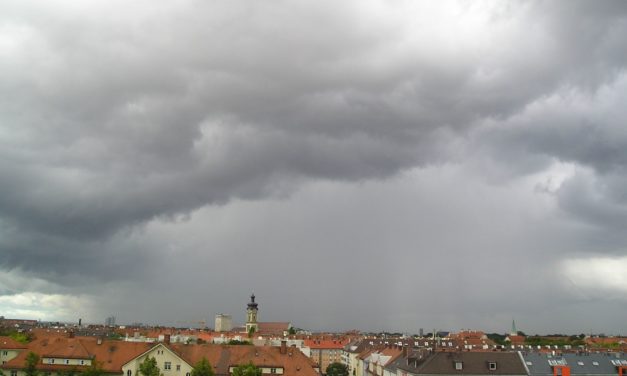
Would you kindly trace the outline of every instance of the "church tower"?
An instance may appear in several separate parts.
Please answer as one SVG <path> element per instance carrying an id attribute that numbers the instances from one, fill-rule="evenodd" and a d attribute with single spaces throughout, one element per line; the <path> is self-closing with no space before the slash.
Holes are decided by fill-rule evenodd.
<path id="1" fill-rule="evenodd" d="M 247 306 L 247 316 L 246 329 L 247 333 L 253 333 L 258 331 L 257 315 L 258 311 L 258 305 L 255 301 L 255 294 L 251 294 L 251 299 Z"/>

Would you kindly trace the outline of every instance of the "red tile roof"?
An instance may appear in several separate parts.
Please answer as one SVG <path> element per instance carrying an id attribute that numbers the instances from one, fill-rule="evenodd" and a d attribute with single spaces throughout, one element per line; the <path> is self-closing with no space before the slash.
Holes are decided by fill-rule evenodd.
<path id="1" fill-rule="evenodd" d="M 120 374 L 124 365 L 156 346 L 165 346 L 171 350 L 192 366 L 204 357 L 213 365 L 218 375 L 227 375 L 229 367 L 250 363 L 259 366 L 283 368 L 285 376 L 317 376 L 314 363 L 296 348 L 288 347 L 283 354 L 280 347 L 233 346 L 208 344 L 200 345 L 168 344 L 170 345 L 139 342 L 109 341 L 99 341 L 95 338 L 82 337 L 78 338 L 57 337 L 40 339 L 29 343 L 27 347 L 28 351 L 23 351 L 15 358 L 5 364 L 0 365 L 0 369 L 22 369 L 25 365 L 26 356 L 31 351 L 36 353 L 42 358 L 46 357 L 66 359 L 93 359 L 101 363 L 105 372 Z M 43 371 L 61 371 L 75 368 L 80 371 L 88 366 L 83 366 L 59 364 L 46 364 L 41 361 L 36 368 Z"/>
<path id="2" fill-rule="evenodd" d="M 343 349 L 344 346 L 349 343 L 349 339 L 325 339 L 321 340 L 311 339 L 307 339 L 303 341 L 305 346 L 314 349 Z"/>
<path id="3" fill-rule="evenodd" d="M 41 357 L 85 359 L 94 359 L 101 363 L 105 372 L 114 373 L 122 373 L 122 366 L 130 360 L 140 355 L 150 349 L 154 344 L 141 343 L 137 342 L 109 341 L 104 341 L 99 345 L 97 338 L 89 338 L 85 337 L 75 338 L 70 338 L 58 337 L 56 338 L 46 338 L 34 341 L 28 344 L 28 351 L 23 351 L 15 358 L 0 366 L 0 368 L 9 369 L 19 369 L 24 367 L 27 354 L 32 351 Z M 87 366 L 66 365 L 56 364 L 45 364 L 41 361 L 37 368 L 41 370 L 66 370 L 72 368 L 82 369 Z"/>
<path id="4" fill-rule="evenodd" d="M 0 349 L 6 350 L 17 349 L 26 349 L 27 345 L 14 340 L 10 337 L 6 336 L 0 336 Z"/>
<path id="5" fill-rule="evenodd" d="M 228 370 L 230 366 L 244 365 L 250 362 L 257 366 L 272 367 L 280 367 L 284 369 L 284 375 L 316 376 L 317 372 L 314 370 L 315 364 L 301 352 L 297 349 L 293 348 L 287 348 L 285 354 L 281 354 L 281 349 L 278 347 L 260 346 L 235 346 L 210 344 L 194 345 L 173 344 L 168 347 L 192 366 L 205 357 L 215 369 L 217 374 L 228 374 Z"/>

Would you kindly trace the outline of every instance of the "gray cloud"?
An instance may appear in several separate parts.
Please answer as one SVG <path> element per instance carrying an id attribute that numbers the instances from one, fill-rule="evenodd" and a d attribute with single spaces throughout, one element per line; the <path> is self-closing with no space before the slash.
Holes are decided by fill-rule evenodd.
<path id="1" fill-rule="evenodd" d="M 550 266 L 576 253 L 621 254 L 626 241 L 619 225 L 627 215 L 624 191 L 625 139 L 620 120 L 624 119 L 626 7 L 620 2 L 429 3 L 388 4 L 383 2 L 249 4 L 239 2 L 136 4 L 109 2 L 35 4 L 16 0 L 0 6 L 0 213 L 0 265 L 5 269 L 40 276 L 73 293 L 96 293 L 99 283 L 128 283 L 126 299 L 102 299 L 130 316 L 151 315 L 150 304 L 133 312 L 125 308 L 130 295 L 160 282 L 154 270 L 168 270 L 177 289 L 193 284 L 188 275 L 202 276 L 203 287 L 218 284 L 230 274 L 212 269 L 213 261 L 238 268 L 246 278 L 233 284 L 233 291 L 246 290 L 269 273 L 282 278 L 258 283 L 293 300 L 301 290 L 315 296 L 311 303 L 328 314 L 308 322 L 319 327 L 351 323 L 336 308 L 344 298 L 359 308 L 364 287 L 374 294 L 389 296 L 388 305 L 405 307 L 394 316 L 407 328 L 423 304 L 398 303 L 441 277 L 443 281 L 419 301 L 434 299 L 446 310 L 470 312 L 473 322 L 485 325 L 489 312 L 473 302 L 510 301 L 508 290 L 523 288 L 532 308 L 561 293 L 557 287 L 543 294 L 542 282 L 555 283 Z M 354 206 L 327 217 L 296 203 L 289 215 L 248 223 L 237 207 L 257 202 L 270 212 L 295 200 L 323 206 L 298 193 L 322 182 L 354 186 L 354 195 L 377 210 L 356 213 Z M 427 211 L 411 205 L 412 195 L 394 190 L 429 184 L 396 179 L 412 171 L 435 182 L 428 192 L 438 204 Z M 479 269 L 478 254 L 500 280 L 510 275 L 526 281 L 532 269 L 538 281 L 496 287 L 489 278 L 447 262 L 453 257 Z M 531 193 L 511 188 L 518 183 L 533 192 L 538 174 L 551 181 L 558 163 L 570 165 L 576 171 L 547 193 Z M 495 194 L 501 206 L 520 199 L 535 210 L 518 220 L 514 214 L 524 208 L 510 207 L 503 212 L 491 203 Z M 367 199 L 359 188 L 374 181 L 390 187 Z M 376 219 L 390 207 L 414 209 L 403 218 Z M 508 311 L 527 309 L 517 301 L 507 303 L 492 318 L 507 319 Z M 321 296 L 302 278 L 316 280 L 327 291 L 337 284 L 344 287 Z M 376 311 L 355 325 L 370 326 L 386 312 Z M 233 308 L 241 301 L 215 293 L 214 298 Z M 412 262 L 401 265 L 374 262 L 385 256 Z M 176 303 L 191 310 L 212 308 L 180 300 Z M 307 265 L 306 272 L 277 266 L 284 259 L 287 265 Z M 475 297 L 447 303 L 441 294 Z M 458 325 L 461 316 L 453 314 L 440 325 Z M 257 231 L 257 241 L 241 241 L 242 234 Z M 181 236 L 198 240 L 177 249 Z M 297 281 L 293 292 L 282 283 L 283 278 Z M 294 216 L 303 211 L 312 217 L 299 222 Z M 223 219 L 204 214 L 208 209 L 224 215 Z M 459 187 L 477 188 L 478 198 Z M 391 279 L 367 278 L 390 272 Z M 445 317 L 434 308 L 429 319 Z M 247 271 L 246 261 L 260 266 Z M 414 230 L 416 221 L 429 229 Z M 162 225 L 166 236 L 152 230 Z M 331 193 L 329 200 L 347 200 Z M 223 235 L 210 231 L 217 224 Z M 503 224 L 508 214 L 515 223 Z M 445 174 L 455 165 L 453 178 Z M 513 272 L 510 263 L 522 266 Z"/>

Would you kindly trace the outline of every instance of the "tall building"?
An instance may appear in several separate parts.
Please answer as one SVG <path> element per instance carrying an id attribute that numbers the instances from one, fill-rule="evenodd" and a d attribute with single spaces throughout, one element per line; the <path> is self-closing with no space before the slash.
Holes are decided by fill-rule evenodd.
<path id="1" fill-rule="evenodd" d="M 115 323 L 116 319 L 114 315 L 107 317 L 105 320 L 105 326 L 115 326 Z"/>
<path id="2" fill-rule="evenodd" d="M 251 300 L 247 306 L 247 313 L 246 332 L 249 333 L 253 332 L 253 333 L 258 331 L 258 324 L 257 319 L 258 305 L 255 301 L 255 294 L 251 294 Z"/>
<path id="3" fill-rule="evenodd" d="M 230 315 L 224 314 L 217 314 L 215 318 L 215 331 L 218 332 L 224 332 L 231 331 L 233 327 L 232 323 L 232 319 Z"/>

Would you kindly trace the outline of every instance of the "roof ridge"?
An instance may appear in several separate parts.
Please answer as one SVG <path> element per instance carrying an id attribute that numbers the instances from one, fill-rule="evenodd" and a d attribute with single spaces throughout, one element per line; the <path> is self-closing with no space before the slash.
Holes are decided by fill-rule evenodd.
<path id="1" fill-rule="evenodd" d="M 432 353 L 428 358 L 417 367 L 416 368 L 416 369 L 419 373 L 424 367 L 435 359 L 437 353 Z"/>

